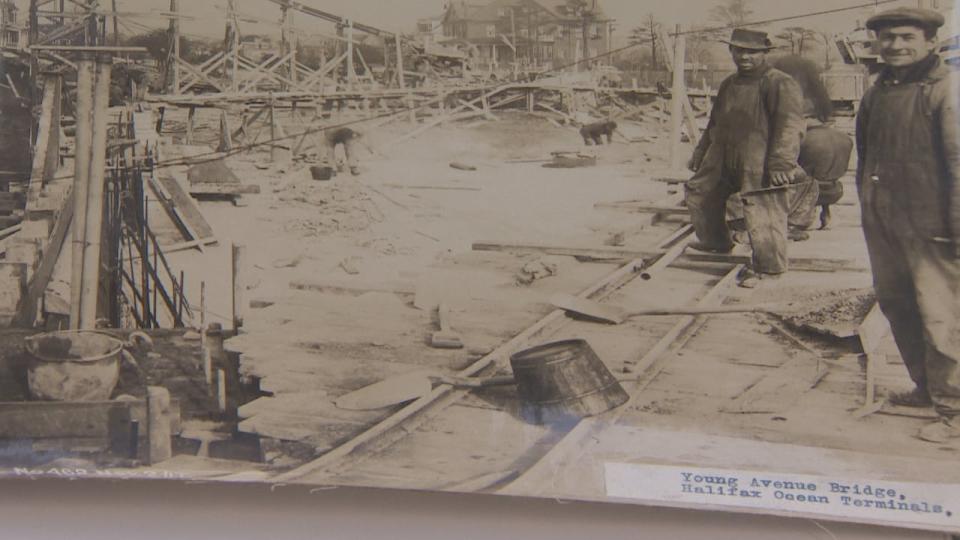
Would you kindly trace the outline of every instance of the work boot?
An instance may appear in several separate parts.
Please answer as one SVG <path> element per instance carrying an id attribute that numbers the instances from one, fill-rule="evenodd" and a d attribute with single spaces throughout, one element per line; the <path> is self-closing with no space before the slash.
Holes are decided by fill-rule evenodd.
<path id="1" fill-rule="evenodd" d="M 806 231 L 800 230 L 790 230 L 788 233 L 788 239 L 791 241 L 800 242 L 804 241 L 809 240 L 810 236 Z"/>
<path id="2" fill-rule="evenodd" d="M 781 274 L 771 274 L 759 272 L 755 272 L 754 270 L 747 268 L 738 276 L 738 286 L 742 288 L 751 289 L 757 288 L 760 284 L 762 280 L 775 280 L 780 278 Z"/>
<path id="3" fill-rule="evenodd" d="M 725 246 L 717 246 L 698 241 L 688 243 L 688 247 L 698 251 L 710 253 L 727 254 L 731 253 L 734 246 L 732 243 Z"/>
<path id="4" fill-rule="evenodd" d="M 832 217 L 829 205 L 823 205 L 821 210 L 820 217 L 820 230 L 828 230 Z"/>
<path id="5" fill-rule="evenodd" d="M 360 171 L 359 167 L 351 167 L 350 169 L 350 173 L 354 176 L 356 176 L 360 175 Z"/>
<path id="6" fill-rule="evenodd" d="M 917 387 L 909 391 L 897 392 L 890 393 L 887 398 L 888 402 L 894 405 L 915 408 L 925 408 L 933 405 L 932 401 L 927 390 Z"/>
<path id="7" fill-rule="evenodd" d="M 960 425 L 957 425 L 957 420 L 945 417 L 941 417 L 938 421 L 929 424 L 920 429 L 916 436 L 920 439 L 928 442 L 937 443 L 945 443 L 951 440 L 960 438 Z"/>

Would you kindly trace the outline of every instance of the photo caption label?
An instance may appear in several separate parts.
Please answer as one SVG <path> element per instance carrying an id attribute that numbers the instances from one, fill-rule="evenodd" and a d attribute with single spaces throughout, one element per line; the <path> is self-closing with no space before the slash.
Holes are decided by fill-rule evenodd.
<path id="1" fill-rule="evenodd" d="M 649 501 L 722 506 L 814 514 L 873 522 L 882 522 L 960 529 L 960 486 L 951 484 L 915 483 L 848 479 L 820 476 L 669 466 L 616 463 L 606 463 L 605 468 L 606 493 L 608 497 Z"/>

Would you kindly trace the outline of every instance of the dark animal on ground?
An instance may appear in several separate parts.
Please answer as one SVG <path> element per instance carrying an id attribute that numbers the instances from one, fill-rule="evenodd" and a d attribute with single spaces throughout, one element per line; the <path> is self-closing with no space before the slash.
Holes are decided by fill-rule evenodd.
<path id="1" fill-rule="evenodd" d="M 603 136 L 606 136 L 607 144 L 611 144 L 613 133 L 617 130 L 617 126 L 616 122 L 610 121 L 600 122 L 585 125 L 581 128 L 580 133 L 583 138 L 585 145 L 593 144 L 598 145 L 603 145 Z"/>

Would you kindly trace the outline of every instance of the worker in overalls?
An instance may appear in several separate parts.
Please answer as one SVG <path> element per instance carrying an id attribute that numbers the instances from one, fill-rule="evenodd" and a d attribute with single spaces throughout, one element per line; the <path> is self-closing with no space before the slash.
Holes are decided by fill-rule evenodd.
<path id="1" fill-rule="evenodd" d="M 739 192 L 746 228 L 753 250 L 752 267 L 740 276 L 739 285 L 750 288 L 758 286 L 761 279 L 775 278 L 788 270 L 787 237 L 788 186 L 797 176 L 800 145 L 805 129 L 801 91 L 797 83 L 788 75 L 767 65 L 767 55 L 773 47 L 766 33 L 745 29 L 735 29 L 728 44 L 738 72 L 721 83 L 708 125 L 688 165 L 696 174 L 686 183 L 686 203 L 699 241 L 689 244 L 694 249 L 713 252 L 730 252 L 734 246 L 726 219 L 726 202 L 731 195 Z"/>
<path id="2" fill-rule="evenodd" d="M 940 443 L 960 435 L 960 244 L 960 76 L 947 67 L 936 53 L 938 28 L 944 24 L 944 17 L 935 11 L 911 8 L 899 8 L 879 13 L 867 21 L 867 28 L 876 32 L 881 55 L 885 65 L 876 82 L 863 97 L 857 119 L 858 187 L 862 209 L 862 222 L 871 263 L 878 302 L 892 329 L 893 335 L 915 388 L 911 391 L 888 396 L 892 403 L 909 406 L 934 406 L 940 418 L 917 433 L 920 439 Z"/>

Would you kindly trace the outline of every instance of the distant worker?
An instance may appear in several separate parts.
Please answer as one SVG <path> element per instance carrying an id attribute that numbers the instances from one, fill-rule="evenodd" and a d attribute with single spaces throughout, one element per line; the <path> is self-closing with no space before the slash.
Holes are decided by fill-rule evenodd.
<path id="1" fill-rule="evenodd" d="M 702 251 L 728 253 L 734 246 L 726 219 L 726 204 L 729 197 L 738 192 L 742 203 L 746 229 L 753 249 L 752 267 L 739 276 L 739 285 L 748 288 L 756 287 L 762 279 L 776 278 L 788 270 L 787 233 L 788 186 L 797 176 L 800 145 L 805 129 L 801 91 L 798 84 L 788 75 L 767 65 L 767 55 L 773 47 L 766 33 L 745 29 L 735 29 L 728 43 L 731 55 L 737 67 L 737 73 L 724 80 L 719 89 L 707 127 L 688 165 L 695 174 L 686 184 L 686 201 L 699 242 L 690 243 L 691 248 Z"/>
<path id="2" fill-rule="evenodd" d="M 324 131 L 325 161 L 331 166 L 336 166 L 337 162 L 335 152 L 337 145 L 342 145 L 347 165 L 352 175 L 359 175 L 360 173 L 356 144 L 362 137 L 363 134 L 348 127 L 335 127 Z"/>
<path id="3" fill-rule="evenodd" d="M 607 144 L 612 144 L 612 138 L 618 127 L 617 123 L 613 121 L 606 121 L 587 124 L 581 128 L 580 133 L 583 139 L 585 145 L 589 146 L 591 143 L 598 146 L 603 144 L 603 138 L 605 135 Z"/>
<path id="4" fill-rule="evenodd" d="M 960 91 L 960 75 L 946 66 L 937 53 L 937 30 L 946 22 L 937 11 L 912 8 L 896 8 L 872 16 L 865 25 L 876 33 L 881 56 L 886 64 L 875 83 L 864 95 L 858 112 L 856 145 L 858 152 L 857 185 L 861 201 L 862 224 L 871 264 L 878 303 L 889 323 L 900 353 L 915 387 L 911 391 L 888 396 L 891 403 L 917 407 L 934 406 L 940 420 L 922 427 L 917 437 L 938 444 L 960 436 L 960 242 Z"/>

